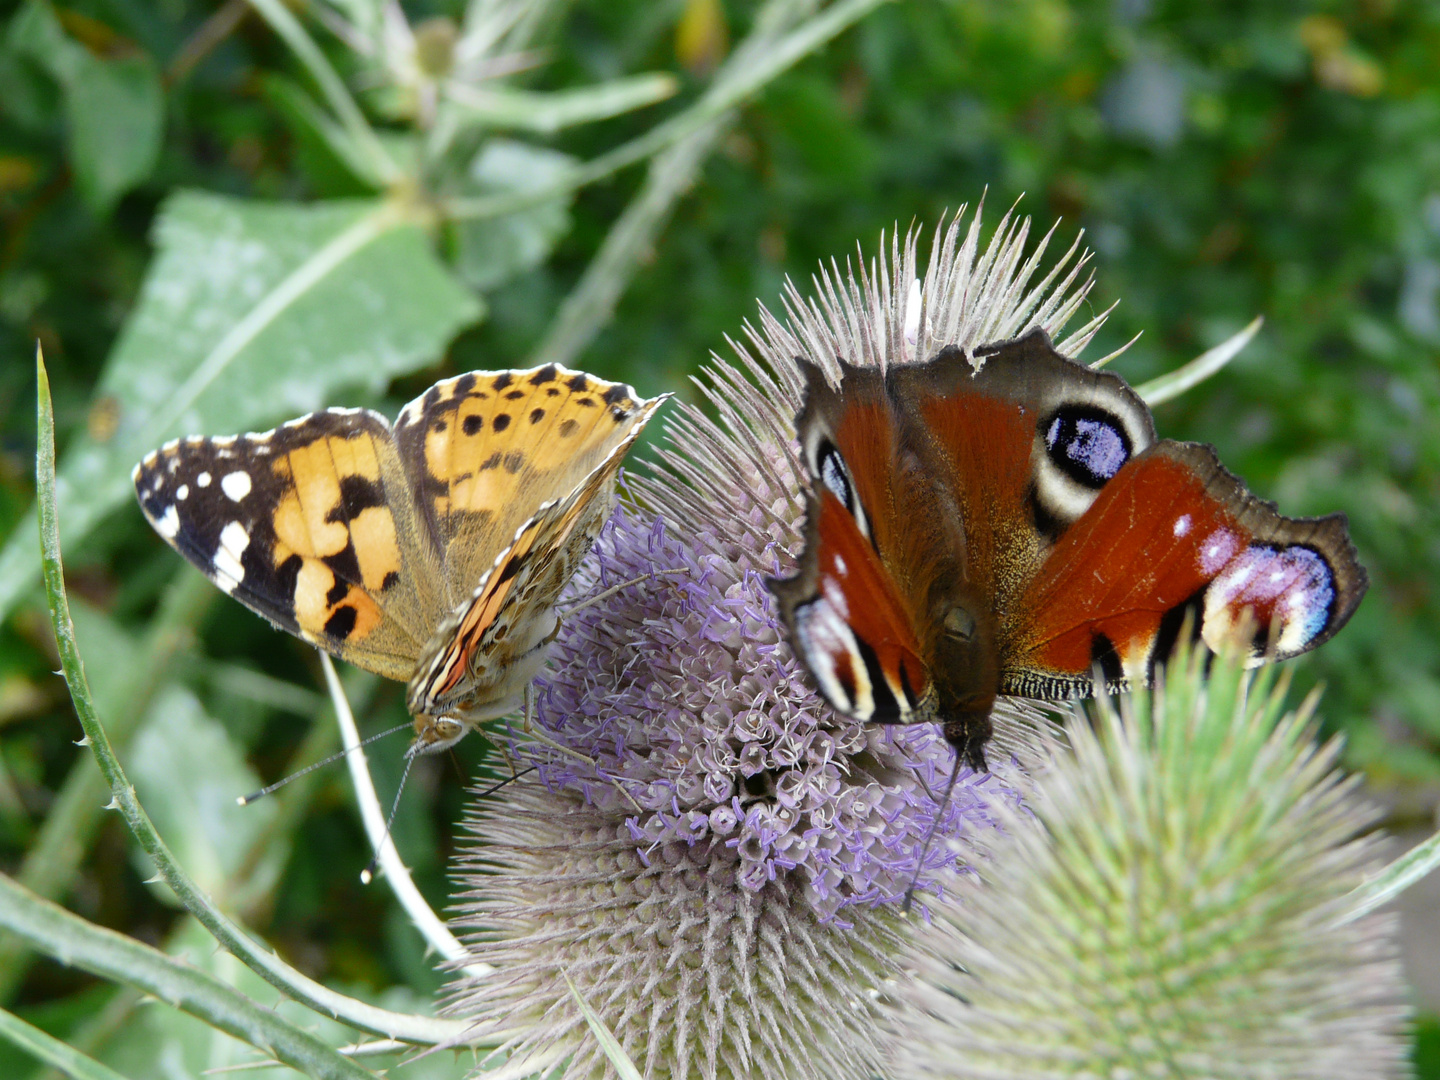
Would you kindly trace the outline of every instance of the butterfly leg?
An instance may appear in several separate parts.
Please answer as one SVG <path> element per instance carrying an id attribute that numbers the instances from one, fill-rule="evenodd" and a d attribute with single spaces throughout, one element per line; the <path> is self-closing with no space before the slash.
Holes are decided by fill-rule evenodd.
<path id="1" fill-rule="evenodd" d="M 515 763 L 510 754 L 505 740 L 497 739 L 492 739 L 493 743 L 499 751 L 505 763 L 510 770 L 512 780 L 518 777 L 518 774 Z"/>
<path id="2" fill-rule="evenodd" d="M 628 791 L 614 777 L 606 776 L 593 758 L 560 743 L 539 732 L 531 722 L 534 711 L 534 683 L 526 685 L 524 709 L 522 721 L 525 738 L 536 743 L 586 763 L 594 769 L 598 777 L 607 781 L 639 812 L 643 813 L 643 809 Z"/>

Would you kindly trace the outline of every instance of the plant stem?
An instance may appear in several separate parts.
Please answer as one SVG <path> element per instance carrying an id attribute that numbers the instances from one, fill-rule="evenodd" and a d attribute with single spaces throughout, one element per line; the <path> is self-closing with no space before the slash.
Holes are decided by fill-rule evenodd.
<path id="1" fill-rule="evenodd" d="M 250 4 L 285 42 L 308 70 L 358 149 L 371 163 L 380 187 L 391 185 L 404 178 L 402 172 L 386 151 L 341 79 L 320 49 L 282 0 L 249 0 Z"/>
<path id="2" fill-rule="evenodd" d="M 207 56 L 239 26 L 250 9 L 249 0 L 225 0 L 224 4 L 212 13 L 175 53 L 165 71 L 165 83 L 170 86 L 186 78 L 203 59 Z"/>
<path id="3" fill-rule="evenodd" d="M 107 792 L 105 780 L 88 757 L 80 757 L 72 767 L 16 877 L 19 883 L 47 899 L 62 900 L 72 888 L 100 821 Z M 165 597 L 126 687 L 116 696 L 119 702 L 108 729 L 117 745 L 125 745 L 144 716 L 155 694 L 167 677 L 176 652 L 189 638 L 191 629 L 216 592 L 200 575 L 187 571 L 179 575 Z M 30 952 L 21 941 L 0 936 L 0 1001 L 8 1001 L 29 968 Z"/>
<path id="4" fill-rule="evenodd" d="M 701 99 L 680 114 L 623 145 L 561 175 L 555 182 L 527 191 L 448 201 L 443 209 L 450 218 L 462 219 L 493 217 L 545 203 L 653 155 L 703 127 L 749 97 L 776 76 L 842 32 L 886 0 L 840 0 L 788 36 L 722 84 L 718 79 Z"/>
<path id="5" fill-rule="evenodd" d="M 733 103 L 694 130 L 689 131 L 652 158 L 645 183 L 610 232 L 550 326 L 544 339 L 530 357 L 529 366 L 568 365 L 588 346 L 611 317 L 636 268 L 667 221 L 677 200 L 692 187 L 704 164 L 725 131 L 734 123 L 738 105 Z M 734 86 L 754 87 L 752 72 L 782 47 L 794 22 L 810 11 L 813 5 L 795 0 L 770 0 L 757 16 L 753 30 L 722 65 L 705 97 L 726 99 Z"/>
<path id="6" fill-rule="evenodd" d="M 615 224 L 572 292 L 566 298 L 542 341 L 525 366 L 568 365 L 587 347 L 612 316 L 619 299 L 631 281 L 638 264 L 669 217 L 675 203 L 691 187 L 718 140 L 734 119 L 728 114 L 691 133 L 655 157 L 651 163 L 645 183 Z"/>
<path id="7" fill-rule="evenodd" d="M 111 790 L 112 806 L 120 810 L 143 849 L 155 863 L 160 878 L 219 943 L 277 989 L 304 1004 L 364 1031 L 424 1044 L 461 1042 L 467 1029 L 466 1024 L 392 1012 L 336 993 L 292 968 L 271 951 L 260 946 L 213 905 L 178 864 L 140 804 L 98 718 L 83 667 L 64 588 L 55 498 L 54 424 L 48 381 L 42 357 L 37 353 L 38 412 L 37 419 L 37 504 L 44 582 L 62 666 L 85 737 Z"/>
<path id="8" fill-rule="evenodd" d="M 95 925 L 25 890 L 5 875 L 0 875 L 0 925 L 24 937 L 32 946 L 60 962 L 116 982 L 139 988 L 313 1077 L 340 1080 L 375 1080 L 375 1076 L 325 1045 L 311 1035 L 208 974 L 119 933 Z"/>
<path id="9" fill-rule="evenodd" d="M 343 745 L 347 751 L 346 759 L 366 833 L 378 857 L 378 864 L 393 893 L 428 944 L 448 962 L 466 959 L 467 950 L 454 936 L 420 893 L 402 860 L 389 833 L 385 814 L 377 796 L 351 709 L 334 667 L 328 655 L 322 654 L 322 665 L 341 734 Z M 471 965 L 464 969 L 471 977 L 484 977 L 494 970 L 487 965 Z"/>

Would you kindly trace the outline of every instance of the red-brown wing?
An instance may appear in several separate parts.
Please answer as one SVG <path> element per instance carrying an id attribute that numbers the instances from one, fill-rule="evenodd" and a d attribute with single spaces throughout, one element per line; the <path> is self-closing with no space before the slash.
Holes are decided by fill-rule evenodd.
<path id="1" fill-rule="evenodd" d="M 816 551 L 816 591 L 793 606 L 790 617 L 795 643 L 827 699 L 839 711 L 857 718 L 879 722 L 908 722 L 920 719 L 928 678 L 910 620 L 889 575 L 850 514 L 831 491 L 825 490 L 819 497 Z"/>
<path id="2" fill-rule="evenodd" d="M 1292 656 L 1323 643 L 1347 620 L 1363 596 L 1368 580 L 1351 547 L 1343 516 L 1300 520 L 1282 517 L 1222 468 L 1210 447 L 1166 441 L 1130 460 L 1100 491 L 1091 507 L 1061 535 L 1028 588 L 1002 638 L 1003 691 L 1042 699 L 1082 696 L 1092 691 L 1092 671 L 1098 666 L 1109 684 L 1152 681 L 1155 664 L 1166 660 L 1189 613 L 1207 646 L 1249 645 L 1255 662 Z M 1248 625 L 1254 638 L 1236 643 L 1236 633 Z"/>
<path id="3" fill-rule="evenodd" d="M 795 577 L 772 583 L 797 653 L 810 669 L 821 692 L 836 710 L 864 721 L 909 723 L 933 718 L 934 690 L 916 640 L 914 607 L 888 565 L 905 565 L 903 554 L 892 550 L 904 542 L 896 527 L 897 500 L 904 500 L 903 478 L 899 476 L 895 427 L 877 374 L 847 369 L 844 400 L 826 383 L 820 371 L 806 366 L 810 381 L 806 407 L 796 423 L 810 478 L 807 502 L 806 542 Z"/>
<path id="4" fill-rule="evenodd" d="M 1042 329 L 981 349 L 973 359 L 957 347 L 944 350 L 926 363 L 894 369 L 891 388 L 902 407 L 905 440 L 915 446 L 937 488 L 931 505 L 909 511 L 929 514 L 951 531 L 932 563 L 928 616 L 920 625 L 921 654 L 931 666 L 941 714 L 949 717 L 988 712 L 1003 683 L 1003 650 L 1010 628 L 1028 617 L 1026 592 L 1058 537 L 1089 509 L 1099 492 L 1129 458 L 1155 441 L 1148 410 L 1118 377 L 1088 369 L 1056 352 Z"/>

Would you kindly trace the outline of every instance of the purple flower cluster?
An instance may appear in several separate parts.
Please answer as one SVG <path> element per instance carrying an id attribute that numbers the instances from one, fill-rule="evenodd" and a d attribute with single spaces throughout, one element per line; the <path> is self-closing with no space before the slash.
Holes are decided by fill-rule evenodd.
<path id="1" fill-rule="evenodd" d="M 836 716 L 811 689 L 785 638 L 763 575 L 783 572 L 786 555 L 777 542 L 749 557 L 725 559 L 712 543 L 691 547 L 668 533 L 664 522 L 620 509 L 607 525 L 575 583 L 577 598 L 638 578 L 634 584 L 566 619 L 552 653 L 552 675 L 539 683 L 536 721 L 548 737 L 592 759 L 594 766 L 544 746 L 528 745 L 547 787 L 578 792 L 590 806 L 618 814 L 643 860 L 660 845 L 680 841 L 692 846 L 715 838 L 739 855 L 739 884 L 753 892 L 783 874 L 800 874 L 805 897 L 822 919 L 849 905 L 890 903 L 901 898 L 915 877 L 917 857 L 934 821 L 953 758 L 935 726 L 883 728 Z M 963 769 L 936 832 L 942 840 L 996 825 L 988 804 L 998 796 L 1017 797 L 996 774 L 976 776 Z M 943 842 L 930 845 L 921 884 L 939 892 L 939 871 L 956 862 L 955 850 Z"/>

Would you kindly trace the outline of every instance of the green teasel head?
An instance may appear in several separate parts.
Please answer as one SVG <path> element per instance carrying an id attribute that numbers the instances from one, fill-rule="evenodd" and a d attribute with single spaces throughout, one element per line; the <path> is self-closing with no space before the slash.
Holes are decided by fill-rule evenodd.
<path id="1" fill-rule="evenodd" d="M 1088 719 L 1076 708 L 1069 723 L 1073 754 L 1061 754 L 995 840 L 977 878 L 951 894 L 911 945 L 916 976 L 899 989 L 893 1074 L 906 1077 L 1107 1078 L 1376 1078 L 1408 1075 L 1404 998 L 1393 916 L 1352 917 L 1355 890 L 1377 866 L 1376 813 L 1336 768 L 1339 741 L 1317 742 L 1313 695 L 1294 711 L 1284 707 L 1288 678 L 1272 669 L 1244 674 L 1236 663 L 1183 648 L 1154 692 L 1096 702 Z"/>

